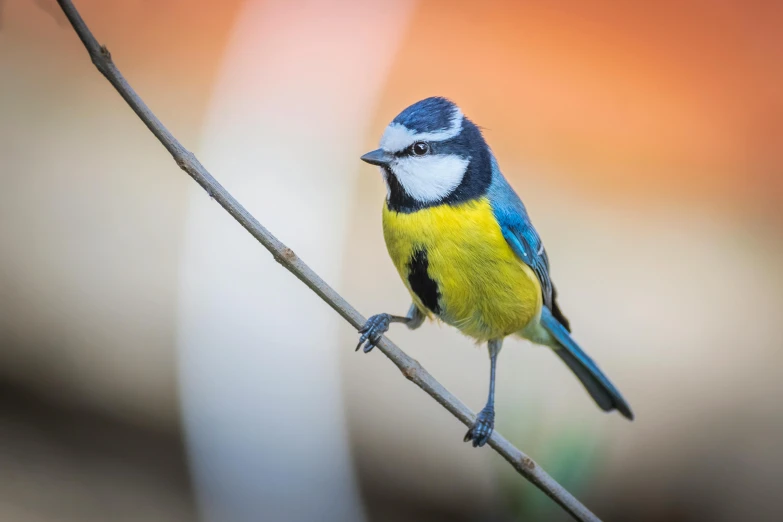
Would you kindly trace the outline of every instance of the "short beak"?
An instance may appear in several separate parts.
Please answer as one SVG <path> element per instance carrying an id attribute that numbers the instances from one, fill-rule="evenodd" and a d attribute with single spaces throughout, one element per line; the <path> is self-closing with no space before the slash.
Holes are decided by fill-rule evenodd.
<path id="1" fill-rule="evenodd" d="M 391 154 L 389 154 L 382 149 L 378 149 L 373 151 L 372 151 L 365 154 L 359 158 L 363 161 L 370 164 L 383 167 L 388 165 L 391 161 L 393 157 Z"/>

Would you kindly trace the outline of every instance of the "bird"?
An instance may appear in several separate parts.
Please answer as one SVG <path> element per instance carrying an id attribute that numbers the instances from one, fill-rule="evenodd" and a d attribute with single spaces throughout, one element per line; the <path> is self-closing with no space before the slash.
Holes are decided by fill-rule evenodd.
<path id="1" fill-rule="evenodd" d="M 552 349 L 571 370 L 603 411 L 615 410 L 631 421 L 634 416 L 623 396 L 571 336 L 571 326 L 558 305 L 557 292 L 551 278 L 548 255 L 521 199 L 505 178 L 482 132 L 453 101 L 443 97 L 429 97 L 407 107 L 384 129 L 379 148 L 360 156 L 364 162 L 379 167 L 388 192 L 382 210 L 383 233 L 388 253 L 413 301 L 406 316 L 383 313 L 370 316 L 361 328 L 357 351 L 370 352 L 394 322 L 416 330 L 429 318 L 437 318 L 481 344 L 486 343 L 491 364 L 488 400 L 463 438 L 477 448 L 487 444 L 495 428 L 495 381 L 497 360 L 505 338 L 513 335 Z"/>

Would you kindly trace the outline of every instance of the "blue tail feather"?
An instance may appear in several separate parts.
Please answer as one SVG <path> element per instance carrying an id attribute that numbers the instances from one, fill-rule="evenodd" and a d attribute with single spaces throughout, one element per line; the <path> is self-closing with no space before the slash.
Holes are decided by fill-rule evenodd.
<path id="1" fill-rule="evenodd" d="M 629 420 L 633 420 L 634 416 L 629 406 L 618 391 L 601 371 L 593 360 L 578 346 L 564 326 L 555 318 L 547 307 L 543 307 L 541 317 L 541 323 L 557 342 L 560 346 L 554 350 L 575 374 L 599 406 L 605 411 L 616 409 Z"/>

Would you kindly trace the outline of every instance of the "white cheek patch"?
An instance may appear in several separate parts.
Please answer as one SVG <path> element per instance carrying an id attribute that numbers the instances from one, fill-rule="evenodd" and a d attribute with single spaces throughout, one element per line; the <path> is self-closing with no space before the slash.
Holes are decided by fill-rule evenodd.
<path id="1" fill-rule="evenodd" d="M 422 203 L 431 203 L 436 202 L 446 197 L 460 185 L 470 160 L 454 155 L 432 155 L 430 156 L 407 156 L 396 159 L 391 165 L 392 171 L 402 187 L 409 196 Z"/>
<path id="2" fill-rule="evenodd" d="M 464 116 L 460 109 L 456 108 L 455 109 L 451 119 L 449 128 L 436 132 L 418 133 L 410 129 L 399 123 L 393 123 L 389 125 L 385 131 L 380 143 L 380 147 L 385 150 L 392 153 L 404 150 L 417 141 L 444 141 L 455 137 L 460 133 Z"/>

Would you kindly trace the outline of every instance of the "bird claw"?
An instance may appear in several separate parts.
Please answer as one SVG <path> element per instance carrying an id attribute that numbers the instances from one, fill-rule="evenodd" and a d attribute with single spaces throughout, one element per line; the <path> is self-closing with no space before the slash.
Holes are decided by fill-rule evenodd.
<path id="1" fill-rule="evenodd" d="M 382 313 L 370 317 L 359 331 L 362 334 L 356 347 L 355 351 L 359 350 L 363 343 L 366 343 L 363 348 L 364 353 L 368 353 L 377 345 L 384 333 L 388 330 L 391 320 L 390 314 Z"/>
<path id="2" fill-rule="evenodd" d="M 478 414 L 474 423 L 467 432 L 464 438 L 464 442 L 472 441 L 473 447 L 482 447 L 487 443 L 494 429 L 494 421 L 495 413 L 493 409 L 484 408 Z"/>

